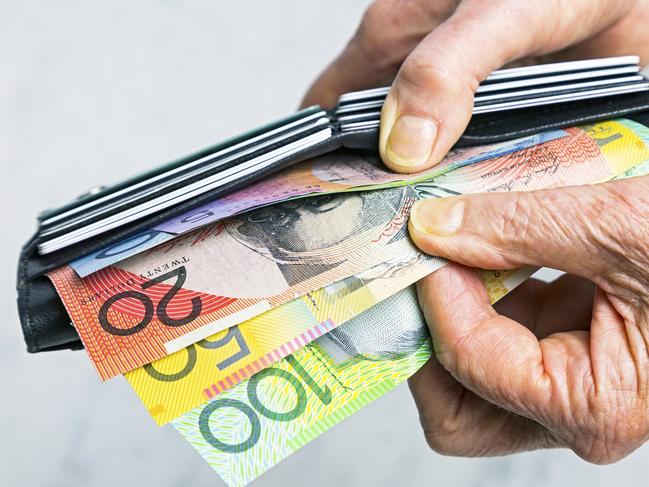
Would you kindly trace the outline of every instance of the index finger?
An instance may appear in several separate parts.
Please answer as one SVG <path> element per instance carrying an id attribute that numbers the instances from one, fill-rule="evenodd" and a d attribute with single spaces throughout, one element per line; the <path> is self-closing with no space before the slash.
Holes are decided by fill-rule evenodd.
<path id="1" fill-rule="evenodd" d="M 432 2 L 427 0 L 404 2 L 400 0 L 378 0 L 371 4 L 365 13 L 356 32 L 341 53 L 319 76 L 309 89 L 301 104 L 302 107 L 317 105 L 327 108 L 333 107 L 341 94 L 390 84 L 397 72 L 401 63 L 425 36 L 453 13 L 458 0 L 447 0 Z"/>

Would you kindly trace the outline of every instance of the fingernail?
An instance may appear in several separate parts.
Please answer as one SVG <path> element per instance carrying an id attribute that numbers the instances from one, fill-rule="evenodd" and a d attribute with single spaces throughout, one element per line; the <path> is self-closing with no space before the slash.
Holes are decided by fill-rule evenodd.
<path id="1" fill-rule="evenodd" d="M 415 203 L 412 209 L 410 219 L 411 224 L 417 232 L 445 236 L 450 235 L 458 231 L 463 222 L 465 209 L 465 203 L 462 199 L 452 198 L 446 199 L 425 200 Z"/>
<path id="2" fill-rule="evenodd" d="M 407 115 L 403 115 L 396 120 L 388 139 L 386 152 L 389 159 L 395 163 L 404 166 L 415 167 L 424 164 L 430 156 L 435 140 L 437 132 L 437 124 L 433 121 L 428 119 Z"/>

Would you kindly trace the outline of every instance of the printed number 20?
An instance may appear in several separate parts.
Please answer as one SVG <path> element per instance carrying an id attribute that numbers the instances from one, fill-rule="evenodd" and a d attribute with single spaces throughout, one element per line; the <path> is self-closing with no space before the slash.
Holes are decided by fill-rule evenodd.
<path id="1" fill-rule="evenodd" d="M 186 279 L 186 268 L 182 266 L 146 282 L 141 285 L 143 290 L 165 281 L 176 276 L 176 281 L 155 307 L 150 297 L 140 291 L 126 291 L 112 296 L 104 302 L 98 313 L 98 320 L 103 329 L 110 334 L 121 336 L 126 336 L 134 334 L 145 328 L 152 320 L 155 312 L 160 322 L 167 326 L 178 327 L 190 323 L 200 315 L 202 308 L 202 302 L 199 296 L 191 299 L 192 310 L 186 317 L 176 319 L 169 316 L 166 308 L 182 287 Z M 112 305 L 121 300 L 126 298 L 137 299 L 144 307 L 144 315 L 139 323 L 129 328 L 119 328 L 110 323 L 108 316 L 109 311 Z"/>

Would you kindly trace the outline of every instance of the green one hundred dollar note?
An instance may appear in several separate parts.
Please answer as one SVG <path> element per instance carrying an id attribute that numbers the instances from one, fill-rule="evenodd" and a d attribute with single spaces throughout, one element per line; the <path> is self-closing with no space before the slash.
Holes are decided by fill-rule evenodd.
<path id="1" fill-rule="evenodd" d="M 325 431 L 403 382 L 421 367 L 431 355 L 431 346 L 426 324 L 418 306 L 415 289 L 411 286 L 401 291 L 274 365 L 259 372 L 250 379 L 220 394 L 216 399 L 186 413 L 172 422 L 175 427 L 231 487 L 245 485 Z M 495 301 L 529 277 L 534 270 L 528 268 L 509 274 L 500 287 L 490 286 L 491 299 Z"/>
<path id="2" fill-rule="evenodd" d="M 192 410 L 171 423 L 198 451 L 230 487 L 245 485 L 325 431 L 403 382 L 421 367 L 432 354 L 426 325 L 418 306 L 415 290 L 409 287 L 271 367 L 263 370 L 250 379 L 219 395 L 217 399 Z"/>

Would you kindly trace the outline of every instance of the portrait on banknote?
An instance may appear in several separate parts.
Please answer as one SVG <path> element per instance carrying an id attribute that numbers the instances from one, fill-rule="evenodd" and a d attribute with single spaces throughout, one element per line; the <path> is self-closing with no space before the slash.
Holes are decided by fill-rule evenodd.
<path id="1" fill-rule="evenodd" d="M 424 341 L 429 339 L 429 333 L 420 310 L 417 305 L 416 291 L 412 287 L 385 300 L 381 307 L 371 308 L 351 322 L 334 329 L 317 341 L 328 353 L 339 364 L 351 359 L 372 361 L 391 360 L 397 360 L 408 356 L 418 350 Z M 377 327 L 375 323 L 387 320 L 391 323 L 389 327 Z M 385 317 L 386 313 L 391 316 Z"/>
<path id="2" fill-rule="evenodd" d="M 348 194 L 331 194 L 305 199 L 298 199 L 252 211 L 234 218 L 227 224 L 227 230 L 230 235 L 248 248 L 274 262 L 279 266 L 288 283 L 292 285 L 327 269 L 332 268 L 346 261 L 350 255 L 377 240 L 388 229 L 392 230 L 391 240 L 405 237 L 405 219 L 399 218 L 409 201 L 408 188 L 395 188 L 378 192 L 371 192 Z"/>

